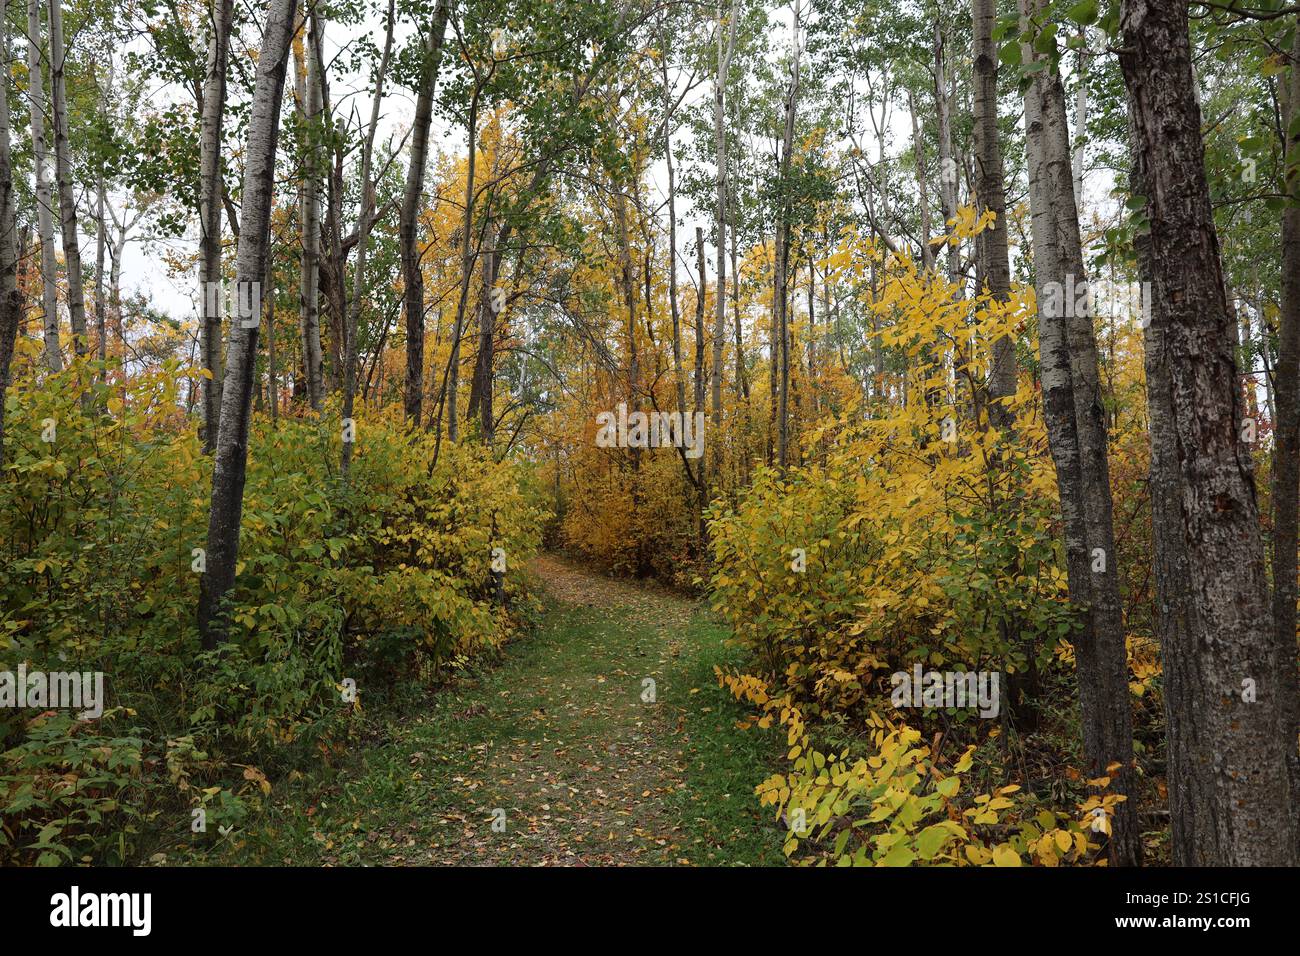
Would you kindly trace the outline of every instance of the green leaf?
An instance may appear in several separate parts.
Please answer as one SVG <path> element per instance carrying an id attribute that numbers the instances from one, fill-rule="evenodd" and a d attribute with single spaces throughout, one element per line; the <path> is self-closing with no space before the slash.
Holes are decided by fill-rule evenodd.
<path id="1" fill-rule="evenodd" d="M 1088 26 L 1097 21 L 1099 14 L 1099 0 L 1082 0 L 1067 9 L 1066 15 L 1070 20 L 1083 26 Z"/>
<path id="2" fill-rule="evenodd" d="M 921 858 L 925 860 L 932 860 L 942 849 L 952 835 L 947 827 L 936 824 L 927 827 L 920 832 L 916 839 L 916 848 Z M 954 782 L 956 778 L 948 778 Z"/>
<path id="3" fill-rule="evenodd" d="M 902 844 L 897 844 L 876 864 L 882 866 L 907 867 L 916 859 L 916 853 L 910 848 Z"/>

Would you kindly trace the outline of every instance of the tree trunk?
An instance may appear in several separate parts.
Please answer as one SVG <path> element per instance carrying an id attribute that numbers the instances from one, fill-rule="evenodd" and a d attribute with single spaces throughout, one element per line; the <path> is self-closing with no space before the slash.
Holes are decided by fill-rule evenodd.
<path id="1" fill-rule="evenodd" d="M 934 77 L 936 111 L 938 122 L 941 197 L 946 222 L 955 218 L 957 214 L 958 196 L 957 164 L 953 154 L 951 122 L 951 106 L 944 54 L 944 39 L 940 23 L 936 20 L 934 27 L 935 38 L 934 51 L 935 64 Z M 947 242 L 948 279 L 954 285 L 961 283 L 960 247 L 957 243 Z"/>
<path id="2" fill-rule="evenodd" d="M 452 332 L 452 344 L 445 376 L 446 394 L 443 403 L 446 409 L 448 440 L 454 443 L 459 440 L 458 402 L 460 353 L 476 251 L 472 239 L 474 215 L 478 107 L 480 88 L 476 82 L 471 98 L 467 123 L 468 143 L 465 206 L 462 224 L 462 243 L 461 254 L 462 266 L 461 287 Z M 423 335 L 423 319 L 421 319 L 421 335 Z"/>
<path id="3" fill-rule="evenodd" d="M 205 453 L 211 453 L 215 447 L 221 406 L 222 369 L 221 362 L 223 304 L 220 292 L 222 285 L 222 200 L 225 190 L 221 159 L 230 34 L 233 15 L 233 0 L 211 0 L 210 11 L 213 19 L 207 57 L 207 68 L 201 108 L 199 220 L 199 277 L 202 326 L 201 362 L 211 377 L 205 377 L 201 384 L 204 411 L 203 446 Z"/>
<path id="4" fill-rule="evenodd" d="M 404 415 L 411 427 L 419 427 L 422 410 L 424 350 L 424 309 L 423 282 L 417 238 L 418 218 L 423 205 L 422 199 L 433 101 L 449 10 L 448 0 L 438 0 L 428 34 L 425 39 L 426 50 L 421 65 L 415 113 L 411 135 L 411 152 L 399 220 L 399 241 L 403 283 L 403 302 L 406 315 L 406 371 Z"/>
<path id="5" fill-rule="evenodd" d="M 118 355 L 125 355 L 125 338 L 121 302 L 121 278 L 122 260 L 127 239 L 128 226 L 125 219 L 118 226 L 117 236 L 111 248 L 110 287 L 109 297 L 111 314 L 113 318 L 113 330 L 118 342 Z"/>
<path id="6" fill-rule="evenodd" d="M 278 428 L 279 400 L 279 385 L 275 330 L 276 281 L 272 258 L 269 254 L 265 295 L 266 308 L 265 315 L 267 354 L 268 393 L 270 414 L 273 429 Z M 345 458 L 349 451 L 345 448 Z M 346 475 L 346 468 L 342 469 Z"/>
<path id="7" fill-rule="evenodd" d="M 228 632 L 222 603 L 234 584 L 247 459 L 248 429 L 257 350 L 260 285 L 266 274 L 275 174 L 275 160 L 295 4 L 295 0 L 270 0 L 249 114 L 242 199 L 241 224 L 236 263 L 236 301 L 242 305 L 232 320 L 214 467 L 206 556 L 197 620 L 205 649 L 224 641 Z M 244 316 L 243 304 L 247 303 L 252 316 Z"/>
<path id="8" fill-rule="evenodd" d="M 308 402 L 313 411 L 321 410 L 323 392 L 319 305 L 319 274 L 321 243 L 319 184 L 322 168 L 320 157 L 322 132 L 320 123 L 321 105 L 321 64 L 319 38 L 322 22 L 318 13 L 308 15 L 308 27 L 305 76 L 303 80 L 302 118 L 306 137 L 306 149 L 302 172 L 302 193 L 299 219 L 301 244 L 300 275 L 300 330 L 305 382 Z"/>
<path id="9" fill-rule="evenodd" d="M 474 375 L 471 385 L 471 395 L 468 412 L 470 416 L 479 413 L 484 444 L 491 448 L 493 437 L 493 409 L 492 380 L 494 360 L 495 313 L 493 299 L 495 246 L 491 223 L 485 223 L 486 243 L 481 255 L 481 288 L 478 304 L 479 325 L 477 350 Z"/>
<path id="10" fill-rule="evenodd" d="M 1087 49 L 1088 31 L 1086 26 L 1081 26 L 1078 35 L 1082 43 L 1077 52 L 1078 72 L 1075 106 L 1075 135 L 1072 151 L 1072 176 L 1075 201 L 1078 213 L 1081 219 L 1084 213 L 1084 171 L 1087 135 L 1086 128 L 1089 109 L 1087 78 L 1090 55 Z"/>
<path id="11" fill-rule="evenodd" d="M 106 187 L 102 171 L 98 177 L 96 187 L 96 266 L 94 292 L 94 305 L 96 324 L 97 346 L 97 358 L 102 363 L 107 360 L 107 324 L 106 319 L 104 270 L 106 258 L 107 237 L 106 208 Z M 105 374 L 101 371 L 100 378 Z"/>
<path id="12" fill-rule="evenodd" d="M 627 312 L 628 359 L 628 372 L 627 385 L 629 406 L 635 408 L 640 390 L 639 352 L 637 347 L 636 298 L 634 270 L 630 244 L 626 196 L 619 184 L 611 183 L 614 194 L 615 225 L 618 239 L 620 260 L 620 288 L 623 294 L 625 308 Z M 634 462 L 639 461 L 639 449 L 631 447 L 630 451 Z"/>
<path id="13" fill-rule="evenodd" d="M 76 355 L 83 357 L 89 352 L 84 302 L 83 281 L 76 215 L 75 190 L 72 173 L 65 77 L 65 57 L 62 17 L 62 0 L 49 0 L 50 71 L 51 97 L 55 135 L 56 176 L 58 189 L 63 248 L 67 275 L 67 301 Z"/>
<path id="14" fill-rule="evenodd" d="M 384 47 L 374 80 L 375 89 L 369 125 L 363 147 L 360 167 L 361 197 L 358 214 L 356 260 L 352 297 L 347 317 L 343 324 L 344 346 L 344 371 L 342 416 L 345 428 L 341 456 L 341 472 L 344 477 L 348 476 L 353 450 L 355 429 L 347 429 L 353 417 L 357 377 L 358 349 L 357 340 L 362 304 L 367 293 L 366 274 L 369 239 L 372 222 L 371 211 L 374 201 L 375 186 L 371 181 L 371 168 L 374 143 L 381 109 L 384 85 L 391 57 L 395 24 L 395 0 L 389 0 Z"/>
<path id="15" fill-rule="evenodd" d="M 322 251 L 322 268 L 319 274 L 326 285 L 326 297 L 329 307 L 330 332 L 329 345 L 330 361 L 322 373 L 324 391 L 330 392 L 338 390 L 344 373 L 345 326 L 347 309 L 346 260 L 341 232 L 344 195 L 344 150 L 341 124 L 336 124 L 330 98 L 327 72 L 322 68 L 319 78 L 321 111 L 324 129 L 331 133 L 326 192 L 326 210 L 323 241 L 329 244 Z M 323 63 L 323 36 L 317 36 L 317 63 Z"/>
<path id="16" fill-rule="evenodd" d="M 17 286 L 17 274 L 19 261 L 11 152 L 11 125 L 8 99 L 10 74 L 6 69 L 0 77 L 0 467 L 4 464 L 5 399 L 10 381 L 12 359 L 23 307 L 22 295 Z M 0 0 L 0 50 L 8 51 L 8 0 Z"/>
<path id="17" fill-rule="evenodd" d="M 695 320 L 694 401 L 693 413 L 702 414 L 705 408 L 705 339 L 706 271 L 703 227 L 696 226 L 696 239 L 698 279 Z M 698 486 L 698 540 L 701 553 L 705 552 L 707 541 L 707 529 L 705 514 L 708 502 L 708 482 L 703 459 L 697 460 Z"/>
<path id="18" fill-rule="evenodd" d="M 789 194 L 790 184 L 789 177 L 791 165 L 800 81 L 800 36 L 801 0 L 794 0 L 794 22 L 795 48 L 786 103 L 779 177 L 782 195 L 780 220 L 777 224 L 776 257 L 774 272 L 774 334 L 778 337 L 780 377 L 777 410 L 778 466 L 783 473 L 787 469 L 789 449 L 789 396 L 790 388 L 789 343 L 790 339 L 787 290 L 790 254 L 790 243 L 792 204 Z"/>
<path id="19" fill-rule="evenodd" d="M 1184 671 L 1191 686 L 1172 695 L 1170 708 L 1191 707 L 1169 721 L 1170 752 L 1187 756 L 1186 768 L 1171 767 L 1171 775 L 1182 772 L 1194 805 L 1196 836 L 1194 845 L 1175 846 L 1175 861 L 1210 865 L 1296 865 L 1297 853 L 1290 764 L 1297 737 L 1284 697 L 1295 692 L 1294 642 L 1284 661 L 1272 634 L 1250 451 L 1240 441 L 1240 386 L 1233 348 L 1233 318 L 1228 307 L 1204 167 L 1204 151 L 1189 48 L 1187 6 L 1179 0 L 1124 0 L 1121 7 L 1119 56 L 1133 125 L 1135 161 L 1150 226 L 1145 242 L 1152 286 L 1151 331 L 1168 377 L 1164 392 L 1151 401 L 1168 401 L 1176 453 L 1181 532 L 1186 548 L 1190 602 L 1189 628 L 1169 633 L 1165 652 L 1174 672 Z M 1175 739 L 1194 725 L 1198 732 L 1193 740 Z M 1175 822 L 1175 834 L 1186 835 L 1181 823 Z"/>
<path id="20" fill-rule="evenodd" d="M 1114 865 L 1139 865 L 1142 848 L 1134 801 L 1132 726 L 1124 627 L 1113 526 L 1106 426 L 1101 398 L 1097 354 L 1071 172 L 1069 133 L 1066 121 L 1064 89 L 1054 65 L 1046 58 L 1025 93 L 1025 104 L 1036 276 L 1040 303 L 1039 329 L 1043 387 L 1050 445 L 1056 465 L 1066 536 L 1067 568 L 1072 603 L 1084 610 L 1088 620 L 1075 641 L 1083 742 L 1091 777 L 1112 776 L 1109 792 L 1130 796 L 1115 809 L 1107 851 Z M 1041 3 L 1031 0 L 1021 3 L 1022 16 L 1041 9 Z M 1029 43 L 1022 45 L 1027 63 L 1035 56 Z"/>
<path id="21" fill-rule="evenodd" d="M 672 332 L 672 347 L 675 389 L 677 400 L 677 408 L 683 415 L 687 414 L 686 389 L 681 336 L 681 322 L 677 287 L 675 172 L 672 155 L 670 116 L 665 116 L 664 143 L 668 184 L 668 285 Z M 667 68 L 665 59 L 663 70 L 665 85 L 667 90 Z M 690 471 L 689 461 L 683 460 L 689 477 Z"/>
<path id="22" fill-rule="evenodd" d="M 733 340 L 736 356 L 737 379 L 735 389 L 737 397 L 748 404 L 750 392 L 742 332 L 742 319 L 740 311 L 740 283 L 738 257 L 738 230 L 736 220 L 736 201 L 733 190 L 728 189 L 731 198 L 728 227 L 728 247 L 730 264 L 732 307 L 732 320 Z M 742 464 L 747 471 L 748 461 Z"/>
<path id="23" fill-rule="evenodd" d="M 716 273 L 715 318 L 712 349 L 711 391 L 713 433 L 710 440 L 713 450 L 711 457 L 713 479 L 717 480 L 721 472 L 722 360 L 726 331 L 725 315 L 726 303 L 726 165 L 726 135 L 724 119 L 724 107 L 728 74 L 735 44 L 739 14 L 737 4 L 733 2 L 729 12 L 725 43 L 723 34 L 722 9 L 719 3 L 717 74 L 714 89 L 714 141 L 717 172 L 716 191 Z M 701 286 L 700 295 L 705 295 Z"/>
<path id="24" fill-rule="evenodd" d="M 920 244 L 923 268 L 928 271 L 935 268 L 935 260 L 933 250 L 930 243 L 931 227 L 928 189 L 923 160 L 923 146 L 921 141 L 920 128 L 913 96 L 909 90 L 908 102 L 912 133 L 913 155 L 918 192 L 921 231 Z"/>
<path id="25" fill-rule="evenodd" d="M 688 413 L 682 343 L 682 333 L 676 269 L 677 265 L 676 181 L 672 149 L 672 131 L 673 109 L 669 79 L 667 50 L 668 46 L 666 37 L 661 37 L 661 48 L 664 52 L 660 62 L 665 101 L 664 126 L 664 150 L 667 173 L 668 235 L 668 264 L 667 271 L 670 314 L 672 326 L 672 354 L 677 410 L 685 417 Z M 682 462 L 688 481 L 695 482 L 689 460 L 682 456 Z"/>
<path id="26" fill-rule="evenodd" d="M 40 265 L 42 285 L 42 305 L 45 365 L 53 372 L 63 368 L 63 360 L 59 336 L 59 320 L 57 302 L 56 263 L 53 233 L 53 196 L 48 175 L 48 148 L 45 130 L 47 107 L 42 64 L 42 38 L 44 33 L 40 13 L 40 0 L 27 0 L 28 33 L 27 63 L 28 69 L 28 97 L 35 172 L 36 207 L 40 240 Z"/>
<path id="27" fill-rule="evenodd" d="M 696 226 L 696 235 L 698 282 L 696 301 L 695 344 L 694 376 L 693 381 L 693 412 L 702 412 L 705 408 L 704 381 L 705 377 L 705 339 L 706 273 L 703 228 Z"/>
<path id="28" fill-rule="evenodd" d="M 989 211 L 995 216 L 993 224 L 982 233 L 980 239 L 984 254 L 984 279 L 994 300 L 1002 304 L 1010 298 L 1010 274 L 1002 150 L 999 144 L 997 106 L 998 54 L 992 35 L 996 12 L 995 0 L 971 0 L 973 32 L 974 85 L 973 108 L 976 179 L 975 186 L 977 210 L 981 215 Z M 987 390 L 990 401 L 990 421 L 1000 429 L 1013 425 L 1013 415 L 1002 400 L 1013 397 L 1016 390 L 1016 366 L 1014 342 L 1004 334 L 993 343 L 992 365 Z"/>
<path id="29" fill-rule="evenodd" d="M 1293 199 L 1283 210 L 1281 227 L 1282 253 L 1281 283 L 1282 287 L 1276 375 L 1276 407 L 1272 505 L 1273 513 L 1273 632 L 1279 661 L 1283 666 L 1295 660 L 1297 617 L 1297 500 L 1300 495 L 1300 206 L 1295 205 L 1299 167 L 1293 163 L 1284 173 L 1285 193 Z M 1283 153 L 1294 158 L 1300 149 L 1300 57 L 1300 21 L 1294 33 L 1283 127 L 1288 131 Z M 1286 723 L 1294 728 L 1300 720 L 1300 693 L 1294 685 L 1292 670 L 1282 673 L 1283 704 L 1287 711 Z M 1300 790 L 1295 789 L 1300 778 L 1295 747 L 1289 751 L 1293 794 L 1293 824 L 1300 834 L 1300 823 L 1294 817 L 1300 810 Z"/>

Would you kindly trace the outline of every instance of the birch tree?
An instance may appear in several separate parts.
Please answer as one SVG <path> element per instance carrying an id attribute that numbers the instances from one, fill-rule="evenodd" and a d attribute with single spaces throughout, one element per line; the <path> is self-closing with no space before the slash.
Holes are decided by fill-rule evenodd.
<path id="1" fill-rule="evenodd" d="M 789 267 L 792 207 L 790 173 L 800 86 L 801 30 L 801 0 L 795 0 L 794 7 L 793 43 L 790 76 L 784 108 L 784 120 L 779 175 L 781 197 L 775 237 L 773 351 L 774 372 L 779 368 L 778 396 L 776 400 L 778 445 L 778 465 L 784 471 L 787 466 L 789 438 L 789 393 L 790 389 L 788 300 L 787 291 Z M 725 288 L 720 287 L 718 295 L 720 302 L 725 296 Z"/>
<path id="2" fill-rule="evenodd" d="M 728 76 L 734 52 L 739 18 L 738 4 L 733 1 L 724 21 L 722 5 L 718 4 L 717 27 L 717 72 L 714 85 L 713 110 L 714 144 L 716 169 L 715 239 L 716 243 L 715 312 L 712 347 L 711 389 L 712 451 L 712 477 L 717 480 L 721 475 L 722 371 L 723 348 L 726 335 L 726 241 L 727 211 L 727 147 L 725 121 L 725 102 Z M 699 295 L 704 295 L 702 286 Z"/>
<path id="3" fill-rule="evenodd" d="M 399 220 L 399 239 L 401 259 L 406 332 L 406 368 L 404 413 L 409 424 L 417 428 L 421 420 L 424 380 L 424 333 L 425 325 L 423 283 L 417 237 L 418 218 L 421 210 L 434 96 L 449 12 L 448 0 L 438 0 L 429 29 L 422 38 L 422 53 L 414 119 L 412 124 L 410 157 Z"/>
<path id="4" fill-rule="evenodd" d="M 997 94 L 998 76 L 998 53 L 992 35 L 996 14 L 995 0 L 971 0 L 974 71 L 973 111 L 975 152 L 975 199 L 978 213 L 993 213 L 994 221 L 979 237 L 983 252 L 984 280 L 995 302 L 1004 303 L 1010 298 L 1010 271 L 1006 214 L 1003 156 L 999 139 Z M 1002 400 L 1014 396 L 1016 388 L 1015 344 L 1004 334 L 994 342 L 992 364 L 987 389 L 992 423 L 1001 428 L 1012 424 L 1013 415 Z"/>
<path id="5" fill-rule="evenodd" d="M 242 193 L 241 226 L 237 250 L 235 300 L 241 305 L 231 325 L 213 475 L 205 570 L 202 579 L 197 621 L 205 648 L 213 648 L 227 637 L 222 604 L 234 584 L 247 462 L 248 434 L 257 350 L 260 288 L 266 273 L 281 108 L 293 29 L 295 0 L 269 0 L 249 117 Z"/>
<path id="6" fill-rule="evenodd" d="M 62 16 L 62 0 L 48 0 L 48 16 L 50 49 L 49 64 L 52 116 L 55 130 L 55 158 L 62 240 L 67 277 L 67 302 L 76 355 L 84 357 L 89 351 L 84 301 L 83 281 L 76 211 L 75 184 L 73 180 L 65 73 L 66 60 Z"/>
<path id="7" fill-rule="evenodd" d="M 366 267 L 376 185 L 371 181 L 371 168 L 374 142 L 379 122 L 384 86 L 391 57 L 396 14 L 394 0 L 389 0 L 384 44 L 379 63 L 374 75 L 374 92 L 369 123 L 363 146 L 359 172 L 361 193 L 358 215 L 356 260 L 352 296 L 344 327 L 344 363 L 342 415 L 345 429 L 342 445 L 341 472 L 345 476 L 349 473 L 356 428 L 351 428 L 357 382 L 357 335 L 362 307 L 367 288 Z"/>
<path id="8" fill-rule="evenodd" d="M 4 465 L 5 399 L 11 376 L 11 364 L 23 308 L 22 296 L 17 287 L 18 248 L 11 149 L 11 124 L 8 98 L 10 73 L 7 67 L 8 45 L 8 0 L 0 0 L 0 51 L 6 58 L 6 67 L 0 75 L 0 466 Z"/>
<path id="9" fill-rule="evenodd" d="M 41 15 L 40 0 L 27 0 L 28 45 L 27 50 L 28 84 L 27 90 L 34 166 L 36 207 L 40 252 L 41 293 L 45 364 L 53 372 L 63 368 L 57 301 L 56 263 L 53 233 L 53 196 L 48 173 L 48 147 L 46 135 L 46 117 L 48 106 L 45 90 L 43 42 L 44 32 Z"/>
<path id="10" fill-rule="evenodd" d="M 303 80 L 302 117 L 306 134 L 306 144 L 302 173 L 302 194 L 299 218 L 301 235 L 300 278 L 300 329 L 303 367 L 308 403 L 312 410 L 320 411 L 323 398 L 323 362 L 320 333 L 319 282 L 321 252 L 320 179 L 323 171 L 321 115 L 322 92 L 321 31 L 323 25 L 321 16 L 314 10 L 307 17 L 306 65 Z"/>
<path id="11" fill-rule="evenodd" d="M 1030 30 L 1021 46 L 1023 62 L 1034 69 L 1024 95 L 1035 274 L 1040 309 L 1039 330 L 1045 417 L 1063 515 L 1068 581 L 1072 602 L 1082 610 L 1081 630 L 1075 641 L 1084 750 L 1092 777 L 1113 776 L 1111 792 L 1130 796 L 1116 808 L 1107 850 L 1116 865 L 1137 865 L 1141 858 L 1141 843 L 1134 803 L 1132 727 L 1124 627 L 1113 526 L 1106 425 L 1100 391 L 1098 358 L 1090 308 L 1076 309 L 1078 302 L 1088 303 L 1087 280 L 1073 184 L 1064 90 L 1057 65 L 1055 42 Z M 1042 10 L 1040 0 L 1020 0 L 1023 27 Z"/>
<path id="12" fill-rule="evenodd" d="M 233 0 L 210 0 L 211 25 L 200 116 L 199 247 L 199 276 L 202 330 L 201 360 L 209 375 L 201 382 L 204 411 L 203 444 L 205 452 L 210 454 L 215 447 L 220 413 L 222 372 L 221 359 L 223 302 L 219 292 L 222 282 L 222 238 L 221 219 L 224 188 L 221 157 L 230 35 L 233 15 Z"/>

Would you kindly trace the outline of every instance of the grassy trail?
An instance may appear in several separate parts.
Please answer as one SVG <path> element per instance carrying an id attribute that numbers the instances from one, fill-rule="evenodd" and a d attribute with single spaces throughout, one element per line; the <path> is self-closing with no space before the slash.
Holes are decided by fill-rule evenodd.
<path id="1" fill-rule="evenodd" d="M 504 663 L 434 694 L 422 712 L 386 722 L 377 740 L 356 750 L 328 777 L 311 777 L 272 799 L 273 810 L 229 848 L 243 862 L 343 865 L 564 865 L 781 864 L 781 832 L 753 795 L 753 787 L 769 773 L 777 742 L 771 734 L 735 727 L 743 711 L 716 685 L 712 667 L 734 662 L 735 652 L 700 604 L 651 586 L 611 580 L 547 555 L 531 566 L 546 591 L 547 610 L 537 630 L 508 646 Z"/>

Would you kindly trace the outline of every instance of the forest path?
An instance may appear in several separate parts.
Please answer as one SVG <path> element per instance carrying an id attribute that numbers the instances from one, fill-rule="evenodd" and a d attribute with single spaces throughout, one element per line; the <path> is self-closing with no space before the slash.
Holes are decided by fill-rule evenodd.
<path id="1" fill-rule="evenodd" d="M 713 667 L 735 663 L 736 653 L 701 604 L 653 585 L 611 579 L 548 554 L 530 565 L 547 594 L 547 609 L 537 629 L 508 645 L 503 663 L 437 692 L 422 713 L 388 722 L 377 744 L 364 748 L 345 764 L 325 791 L 281 804 L 278 835 L 251 836 L 248 848 L 258 862 L 339 865 L 575 865 L 780 864 L 781 833 L 752 790 L 769 773 L 777 742 L 771 734 L 735 727 L 742 710 L 716 683 Z"/>

